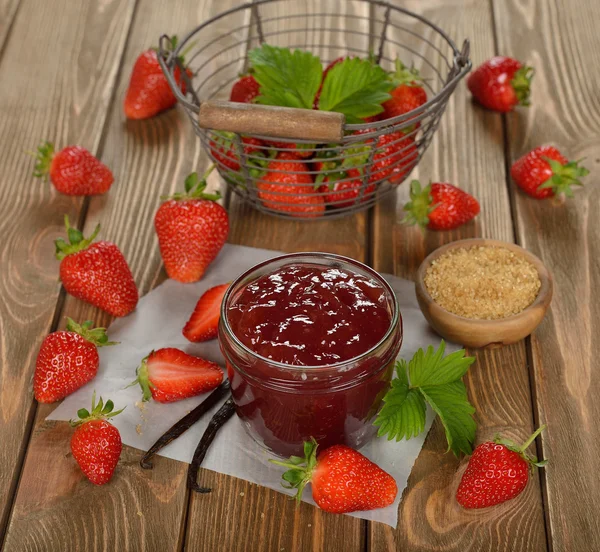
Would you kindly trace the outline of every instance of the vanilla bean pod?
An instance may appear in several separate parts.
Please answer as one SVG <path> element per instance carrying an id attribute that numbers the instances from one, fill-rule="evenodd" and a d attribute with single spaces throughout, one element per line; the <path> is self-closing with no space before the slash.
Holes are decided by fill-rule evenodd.
<path id="1" fill-rule="evenodd" d="M 226 394 L 230 388 L 229 380 L 225 380 L 201 403 L 186 415 L 178 421 L 161 436 L 144 455 L 140 461 L 141 467 L 145 469 L 152 469 L 153 465 L 150 461 L 155 454 L 174 440 L 180 436 L 199 420 L 205 413 L 216 405 Z"/>
<path id="2" fill-rule="evenodd" d="M 210 488 L 200 486 L 197 481 L 199 469 L 204 458 L 218 431 L 232 416 L 235 411 L 235 407 L 231 396 L 214 415 L 208 425 L 194 453 L 193 459 L 188 469 L 187 480 L 187 487 L 191 490 L 202 493 L 207 493 L 212 492 Z"/>

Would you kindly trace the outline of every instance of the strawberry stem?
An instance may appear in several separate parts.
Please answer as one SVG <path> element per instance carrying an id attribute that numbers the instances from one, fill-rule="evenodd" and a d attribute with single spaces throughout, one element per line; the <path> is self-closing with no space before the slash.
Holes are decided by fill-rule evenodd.
<path id="1" fill-rule="evenodd" d="M 148 402 L 152 397 L 151 389 L 152 385 L 149 379 L 147 360 L 150 355 L 147 355 L 142 361 L 136 372 L 137 378 L 130 384 L 126 387 L 130 387 L 139 384 L 143 392 L 142 402 Z"/>
<path id="2" fill-rule="evenodd" d="M 84 408 L 78 410 L 77 413 L 79 419 L 70 420 L 70 424 L 73 428 L 93 420 L 107 420 L 121 413 L 126 407 L 123 408 L 117 411 L 113 411 L 114 408 L 114 404 L 112 400 L 107 400 L 105 404 L 101 396 L 97 405 L 95 401 L 96 393 L 94 390 L 92 397 L 92 407 L 91 412 Z"/>
<path id="3" fill-rule="evenodd" d="M 531 81 L 535 73 L 534 69 L 528 66 L 524 66 L 515 72 L 511 84 L 514 90 L 518 100 L 518 104 L 522 106 L 530 106 Z"/>
<path id="4" fill-rule="evenodd" d="M 286 461 L 281 461 L 273 459 L 269 459 L 270 463 L 287 468 L 289 469 L 281 476 L 285 483 L 281 484 L 286 488 L 296 488 L 297 492 L 294 498 L 299 506 L 301 500 L 303 491 L 306 485 L 311 481 L 314 470 L 317 464 L 317 453 L 318 444 L 312 436 L 309 442 L 304 442 L 304 457 L 292 456 Z"/>
<path id="5" fill-rule="evenodd" d="M 212 194 L 203 192 L 207 186 L 207 179 L 214 169 L 216 165 L 212 164 L 202 177 L 201 179 L 195 171 L 186 177 L 184 184 L 185 192 L 177 192 L 171 196 L 161 196 L 161 200 L 175 200 L 177 201 L 195 199 L 200 199 L 212 201 L 217 201 L 222 198 L 219 190 Z"/>
<path id="6" fill-rule="evenodd" d="M 68 244 L 63 238 L 58 238 L 55 242 L 56 250 L 55 254 L 57 259 L 60 260 L 64 259 L 68 255 L 73 254 L 88 248 L 97 236 L 100 230 L 100 224 L 98 224 L 89 238 L 85 238 L 82 232 L 70 226 L 68 215 L 64 216 L 65 227 L 69 241 Z"/>
<path id="7" fill-rule="evenodd" d="M 38 147 L 36 152 L 26 152 L 34 156 L 36 160 L 34 168 L 34 176 L 46 180 L 48 179 L 48 175 L 52 161 L 54 157 L 54 144 L 48 141 L 46 141 Z"/>
<path id="8" fill-rule="evenodd" d="M 422 228 L 426 228 L 429 222 L 429 215 L 438 206 L 433 204 L 433 199 L 431 193 L 431 184 L 423 188 L 418 180 L 412 180 L 410 190 L 410 201 L 404 206 L 403 210 L 407 213 L 401 222 L 411 225 L 417 224 Z"/>
<path id="9" fill-rule="evenodd" d="M 93 322 L 89 320 L 80 325 L 67 316 L 67 331 L 73 332 L 78 334 L 97 347 L 117 345 L 119 342 L 108 341 L 108 337 L 106 333 L 106 328 L 101 327 L 97 328 L 92 328 Z"/>
<path id="10" fill-rule="evenodd" d="M 390 73 L 390 79 L 396 88 L 401 85 L 414 86 L 421 86 L 418 82 L 423 80 L 420 75 L 418 70 L 412 66 L 409 68 L 405 66 L 399 58 L 396 58 L 395 63 L 395 71 Z"/>
<path id="11" fill-rule="evenodd" d="M 525 452 L 529 446 L 533 443 L 536 438 L 542 431 L 546 429 L 547 426 L 544 424 L 537 429 L 521 446 L 520 449 L 521 452 Z"/>
<path id="12" fill-rule="evenodd" d="M 590 171 L 586 168 L 579 165 L 584 159 L 581 159 L 563 164 L 556 160 L 546 157 L 542 157 L 549 165 L 553 173 L 550 178 L 540 185 L 538 189 L 542 189 L 551 188 L 555 195 L 563 194 L 567 197 L 573 197 L 573 192 L 570 186 L 584 186 L 580 178 L 587 176 Z"/>

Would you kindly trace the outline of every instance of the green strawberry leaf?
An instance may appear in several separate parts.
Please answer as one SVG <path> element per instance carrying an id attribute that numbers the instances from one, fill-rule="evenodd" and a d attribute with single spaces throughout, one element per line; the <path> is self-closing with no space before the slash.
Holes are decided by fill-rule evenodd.
<path id="1" fill-rule="evenodd" d="M 387 436 L 388 440 L 409 439 L 421 433 L 425 426 L 426 402 L 430 405 L 439 417 L 445 429 L 448 446 L 457 456 L 462 452 L 467 454 L 471 453 L 476 431 L 476 424 L 473 418 L 474 408 L 469 402 L 465 386 L 462 379 L 475 358 L 465 356 L 465 351 L 461 350 L 445 356 L 445 344 L 443 340 L 437 351 L 431 346 L 425 351 L 420 348 L 408 363 L 404 359 L 396 363 L 397 374 L 383 400 L 384 404 L 373 425 L 379 426 L 378 436 Z"/>
<path id="2" fill-rule="evenodd" d="M 320 59 L 309 52 L 284 48 L 264 44 L 259 48 L 250 51 L 248 56 L 252 64 L 255 78 L 260 86 L 260 94 L 255 100 L 259 104 L 299 108 L 312 109 L 315 98 L 320 86 L 322 77 L 322 67 Z"/>
<path id="3" fill-rule="evenodd" d="M 319 109 L 326 111 L 332 111 L 345 114 L 347 123 L 362 123 L 365 118 L 381 113 L 383 109 L 381 104 L 391 98 L 389 91 L 395 86 L 389 80 L 388 75 L 381 67 L 371 61 L 358 58 L 347 58 L 343 61 L 335 65 L 328 73 L 324 81 L 319 101 Z"/>

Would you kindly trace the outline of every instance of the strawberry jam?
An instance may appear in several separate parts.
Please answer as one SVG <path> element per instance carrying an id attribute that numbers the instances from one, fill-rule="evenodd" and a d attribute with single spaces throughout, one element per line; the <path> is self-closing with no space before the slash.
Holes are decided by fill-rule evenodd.
<path id="1" fill-rule="evenodd" d="M 372 423 L 391 380 L 393 364 L 400 348 L 402 335 L 401 320 L 394 294 L 388 284 L 375 272 L 358 262 L 339 256 L 317 253 L 284 255 L 253 268 L 234 282 L 224 298 L 219 333 L 221 347 L 225 356 L 236 410 L 251 435 L 270 451 L 283 456 L 302 453 L 302 443 L 314 437 L 323 448 L 342 443 L 357 449 L 374 435 L 375 429 Z"/>

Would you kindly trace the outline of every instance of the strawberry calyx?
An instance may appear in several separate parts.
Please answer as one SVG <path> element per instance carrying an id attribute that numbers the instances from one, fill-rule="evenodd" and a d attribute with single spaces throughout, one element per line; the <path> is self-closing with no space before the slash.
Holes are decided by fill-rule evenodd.
<path id="1" fill-rule="evenodd" d="M 412 180 L 410 188 L 410 201 L 404 205 L 403 210 L 407 213 L 401 222 L 410 225 L 418 224 L 421 228 L 426 228 L 429 222 L 429 216 L 438 205 L 433 203 L 433 198 L 431 194 L 431 183 L 423 188 L 418 180 Z"/>
<path id="2" fill-rule="evenodd" d="M 208 193 L 204 192 L 207 186 L 207 179 L 216 166 L 213 163 L 200 179 L 198 173 L 194 172 L 187 176 L 184 183 L 185 192 L 177 192 L 170 196 L 161 196 L 161 200 L 174 200 L 178 201 L 194 199 L 199 199 L 213 201 L 221 200 L 221 195 L 219 191 L 212 193 Z"/>
<path id="3" fill-rule="evenodd" d="M 80 409 L 76 412 L 79 419 L 70 420 L 69 424 L 73 427 L 76 427 L 93 420 L 107 420 L 121 413 L 126 407 L 123 408 L 117 411 L 113 411 L 114 407 L 114 404 L 112 400 L 107 400 L 105 404 L 101 396 L 97 405 L 95 401 L 96 394 L 94 390 L 92 397 L 92 407 L 90 412 L 85 408 Z"/>
<path id="4" fill-rule="evenodd" d="M 74 320 L 68 317 L 66 326 L 67 331 L 76 333 L 80 335 L 85 339 L 97 347 L 117 345 L 120 342 L 109 341 L 106 332 L 106 328 L 100 327 L 96 328 L 92 328 L 94 322 L 89 320 L 81 324 L 76 323 Z"/>
<path id="5" fill-rule="evenodd" d="M 527 66 L 523 66 L 515 72 L 511 81 L 511 85 L 515 92 L 519 105 L 524 106 L 530 106 L 531 81 L 536 71 L 531 67 Z"/>
<path id="6" fill-rule="evenodd" d="M 149 355 L 142 359 L 140 365 L 137 369 L 136 373 L 137 377 L 132 383 L 127 386 L 128 387 L 134 386 L 139 384 L 143 392 L 142 401 L 145 402 L 149 401 L 152 397 L 151 388 L 154 387 L 149 378 L 148 368 L 147 364 L 147 360 L 154 351 L 152 351 Z"/>
<path id="7" fill-rule="evenodd" d="M 55 153 L 54 144 L 48 141 L 44 141 L 37 149 L 36 152 L 28 152 L 36 159 L 33 176 L 47 180 L 53 158 Z"/>
<path id="8" fill-rule="evenodd" d="M 302 495 L 304 488 L 311 480 L 317 464 L 317 451 L 318 445 L 315 439 L 311 437 L 310 441 L 304 442 L 304 457 L 292 456 L 286 461 L 281 461 L 273 459 L 269 459 L 270 463 L 290 469 L 282 474 L 282 478 L 286 483 L 281 484 L 286 488 L 292 489 L 293 488 L 298 489 L 295 498 L 298 505 L 301 501 Z"/>
<path id="9" fill-rule="evenodd" d="M 62 260 L 67 256 L 87 249 L 93 242 L 100 230 L 100 224 L 98 224 L 89 238 L 85 238 L 81 231 L 70 226 L 69 218 L 67 214 L 64 218 L 66 231 L 69 242 L 59 237 L 55 242 L 56 250 L 55 255 L 58 260 Z"/>
<path id="10" fill-rule="evenodd" d="M 533 443 L 536 438 L 546 427 L 546 425 L 542 425 L 521 445 L 516 444 L 512 441 L 504 438 L 499 435 L 495 436 L 494 442 L 504 446 L 508 449 L 518 454 L 529 466 L 532 471 L 537 467 L 544 467 L 548 462 L 548 460 L 543 460 L 539 461 L 535 455 L 528 454 L 526 451 L 529 446 Z"/>
<path id="11" fill-rule="evenodd" d="M 395 71 L 389 73 L 390 79 L 396 88 L 401 85 L 405 85 L 415 87 L 420 87 L 423 80 L 417 69 L 412 66 L 409 68 L 405 66 L 398 57 L 395 61 Z"/>
<path id="12" fill-rule="evenodd" d="M 553 174 L 550 178 L 540 185 L 538 189 L 544 189 L 551 188 L 555 195 L 563 194 L 567 197 L 573 197 L 572 185 L 583 186 L 580 178 L 587 176 L 590 171 L 584 167 L 579 165 L 583 159 L 562 164 L 558 161 L 547 157 L 542 157 L 550 166 Z"/>

